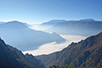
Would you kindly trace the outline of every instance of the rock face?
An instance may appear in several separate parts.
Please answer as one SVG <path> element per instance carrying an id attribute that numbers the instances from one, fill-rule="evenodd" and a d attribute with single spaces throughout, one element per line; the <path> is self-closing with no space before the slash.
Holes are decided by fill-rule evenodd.
<path id="1" fill-rule="evenodd" d="M 69 64 L 67 65 L 72 64 L 74 64 L 76 67 L 79 66 L 83 68 L 85 66 L 92 66 L 90 65 L 95 66 L 99 63 L 102 64 L 102 32 L 97 35 L 89 37 L 84 40 L 81 41 L 77 43 L 72 43 L 66 48 L 61 51 L 57 52 L 47 55 L 36 56 L 36 58 L 40 59 L 44 64 L 46 67 L 47 68 L 50 66 L 55 65 L 62 65 Z"/>
<path id="2" fill-rule="evenodd" d="M 45 68 L 43 64 L 33 56 L 28 54 L 24 55 L 23 54 L 22 52 L 17 49 L 5 44 L 5 42 L 4 41 L 0 39 L 0 68 Z"/>

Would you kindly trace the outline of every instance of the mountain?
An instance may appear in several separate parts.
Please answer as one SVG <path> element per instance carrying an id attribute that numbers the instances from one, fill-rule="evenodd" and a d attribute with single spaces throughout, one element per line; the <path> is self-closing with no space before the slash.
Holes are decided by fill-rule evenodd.
<path id="1" fill-rule="evenodd" d="M 38 28 L 43 31 L 47 31 L 46 30 L 51 28 L 55 25 L 62 22 L 67 22 L 64 20 L 50 20 L 52 21 L 45 22 L 39 25 Z M 49 32 L 49 31 L 48 30 L 48 32 Z M 54 32 L 54 31 L 53 30 L 53 32 Z"/>
<path id="2" fill-rule="evenodd" d="M 54 25 L 60 22 L 67 22 L 64 20 L 52 20 L 41 24 L 42 26 L 45 25 Z"/>
<path id="3" fill-rule="evenodd" d="M 0 22 L 0 24 L 6 23 L 4 22 Z"/>
<path id="4" fill-rule="evenodd" d="M 24 56 L 22 52 L 17 49 L 10 46 L 6 44 L 5 43 L 0 37 L 0 68 L 45 68 L 43 64 L 33 56 L 28 54 L 25 55 Z"/>
<path id="5" fill-rule="evenodd" d="M 94 35 L 102 31 L 102 21 L 96 21 L 93 19 L 81 19 L 83 20 L 76 21 L 72 20 L 74 21 L 67 21 L 63 20 L 59 21 L 61 20 L 55 21 L 57 20 L 53 21 L 55 20 L 51 21 L 48 22 L 44 23 L 43 23 L 40 25 L 39 26 L 40 30 L 41 28 L 44 29 L 42 28 L 46 29 L 43 31 L 50 32 L 55 32 L 59 34 L 73 35 L 77 35 L 88 36 L 86 37 L 93 35 Z"/>
<path id="6" fill-rule="evenodd" d="M 41 60 L 44 64 L 46 68 L 50 67 L 48 66 L 58 65 L 60 66 L 68 64 L 68 65 L 73 64 L 77 67 L 78 65 L 78 67 L 80 66 L 82 68 L 86 66 L 95 66 L 99 63 L 102 64 L 102 32 L 97 35 L 89 37 L 84 40 L 79 41 L 81 42 L 75 43 L 73 42 L 67 47 L 61 51 L 53 53 L 48 55 L 44 55 L 36 56 L 37 59 Z"/>
<path id="7" fill-rule="evenodd" d="M 56 33 L 54 33 L 50 34 L 42 31 L 38 31 L 31 29 L 27 26 L 27 24 L 17 21 L 12 21 L 8 22 L 5 23 L 1 24 L 0 25 L 0 37 L 5 40 L 6 43 L 12 45 L 17 48 L 23 51 L 29 50 L 33 50 L 38 48 L 40 46 L 44 44 L 52 42 L 61 43 L 65 41 L 65 39 L 61 37 L 61 36 Z"/>

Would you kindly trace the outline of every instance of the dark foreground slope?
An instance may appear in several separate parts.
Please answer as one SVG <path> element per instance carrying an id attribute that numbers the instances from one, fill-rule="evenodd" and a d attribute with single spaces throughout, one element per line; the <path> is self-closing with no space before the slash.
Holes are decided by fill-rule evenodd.
<path id="1" fill-rule="evenodd" d="M 101 63 L 102 65 L 102 32 L 97 35 L 89 37 L 84 40 L 81 41 L 77 43 L 72 43 L 66 48 L 59 52 L 51 53 L 53 54 L 45 55 L 37 56 L 37 58 L 41 60 L 44 64 L 46 67 L 47 68 L 50 66 L 55 65 L 62 65 L 69 64 L 67 65 L 72 64 L 74 64 L 76 66 L 82 66 L 80 67 L 88 66 L 92 66 L 90 65 L 95 66 L 99 63 Z"/>
<path id="2" fill-rule="evenodd" d="M 24 55 L 23 55 L 21 51 L 17 50 L 17 49 L 5 44 L 4 41 L 0 39 L 0 68 L 45 68 L 43 64 L 33 56 L 28 54 Z"/>

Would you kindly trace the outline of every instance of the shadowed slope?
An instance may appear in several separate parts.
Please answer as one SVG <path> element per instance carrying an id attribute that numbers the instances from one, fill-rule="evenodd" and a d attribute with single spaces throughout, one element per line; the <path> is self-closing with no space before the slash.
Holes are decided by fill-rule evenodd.
<path id="1" fill-rule="evenodd" d="M 44 64 L 40 64 L 42 63 L 38 60 L 33 56 L 32 55 L 32 60 L 30 60 L 31 55 L 26 54 L 28 55 L 23 55 L 23 53 L 15 48 L 14 48 L 10 46 L 5 44 L 3 40 L 0 39 L 0 68 L 36 68 L 40 67 L 41 68 L 46 68 L 42 65 Z M 37 65 L 36 66 L 36 64 L 37 64 Z"/>

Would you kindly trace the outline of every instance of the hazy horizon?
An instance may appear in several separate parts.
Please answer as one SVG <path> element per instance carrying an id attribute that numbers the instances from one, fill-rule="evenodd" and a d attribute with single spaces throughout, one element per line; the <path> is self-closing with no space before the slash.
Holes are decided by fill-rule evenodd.
<path id="1" fill-rule="evenodd" d="M 88 19 L 92 18 L 96 20 L 102 20 L 101 14 L 102 10 L 101 8 L 102 4 L 101 5 L 102 1 L 102 0 L 97 0 L 99 1 L 95 0 L 94 1 L 92 0 L 76 0 L 78 1 L 74 0 L 25 0 L 27 1 L 23 0 L 0 0 L 0 21 L 8 21 L 17 20 L 22 22 L 26 22 L 32 24 L 42 24 L 40 23 L 56 19 L 59 20 L 75 20 L 84 19 Z"/>

